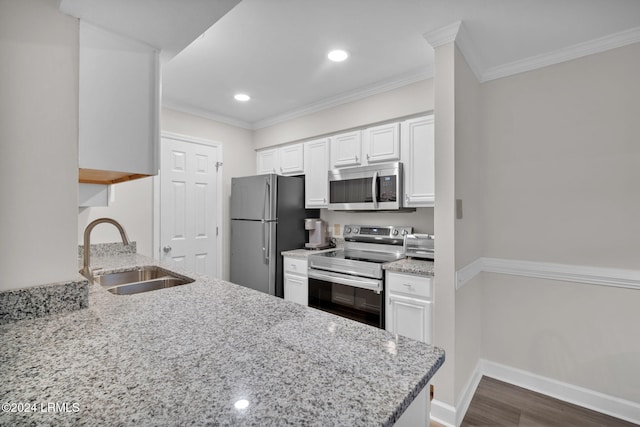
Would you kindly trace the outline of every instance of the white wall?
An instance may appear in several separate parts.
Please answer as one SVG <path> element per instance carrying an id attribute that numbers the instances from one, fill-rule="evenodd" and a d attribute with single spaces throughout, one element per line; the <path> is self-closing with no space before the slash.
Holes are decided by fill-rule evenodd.
<path id="1" fill-rule="evenodd" d="M 334 132 L 367 125 L 396 118 L 433 110 L 433 79 L 428 79 L 404 86 L 399 88 L 327 109 L 268 127 L 255 130 L 253 139 L 255 148 L 259 149 L 271 146 L 310 138 Z"/>
<path id="2" fill-rule="evenodd" d="M 482 88 L 485 156 L 485 256 L 514 259 L 640 270 L 640 166 L 640 43 L 484 84 Z M 640 344 L 637 329 L 639 323 L 640 291 L 545 280 L 487 274 L 483 280 L 483 358 L 640 403 Z"/>
<path id="3" fill-rule="evenodd" d="M 455 257 L 455 130 L 456 123 L 455 98 L 455 64 L 456 48 L 452 42 L 435 49 L 435 84 L 434 95 L 435 109 L 434 113 L 435 125 L 435 185 L 436 205 L 434 209 L 434 224 L 437 254 L 434 269 L 434 344 L 444 349 L 446 353 L 446 361 L 434 377 L 433 382 L 435 389 L 434 398 L 453 406 L 455 402 L 454 380 L 455 376 Z"/>
<path id="4" fill-rule="evenodd" d="M 137 245 L 137 252 L 145 256 L 153 257 L 152 243 L 153 239 L 153 178 L 149 177 L 116 184 L 111 186 L 112 198 L 108 207 L 101 207 L 79 208 L 78 213 L 78 244 L 82 246 L 84 230 L 89 223 L 97 218 L 106 217 L 112 218 L 119 222 L 125 229 L 130 241 L 135 241 Z M 94 228 L 91 234 L 91 244 L 101 243 L 120 242 L 121 236 L 115 227 L 110 224 L 100 224 Z"/>
<path id="5" fill-rule="evenodd" d="M 78 21 L 60 13 L 57 0 L 34 0 L 10 1 L 2 0 L 0 4 L 0 142 L 1 149 L 0 162 L 0 233 L 3 243 L 3 250 L 0 259 L 0 291 L 78 279 L 76 236 L 77 221 L 78 138 Z"/>
<path id="6" fill-rule="evenodd" d="M 460 268 L 483 255 L 485 236 L 483 163 L 484 153 L 484 146 L 480 131 L 482 127 L 481 113 L 482 109 L 481 86 L 460 52 L 456 48 L 455 57 L 455 198 L 462 201 L 462 217 L 455 220 L 455 263 L 456 269 Z M 455 395 L 457 400 L 472 375 L 481 357 L 482 343 L 482 301 L 481 284 L 477 283 L 457 290 L 455 298 Z"/>
<path id="7" fill-rule="evenodd" d="M 214 141 L 222 143 L 223 161 L 223 216 L 222 221 L 224 225 L 223 236 L 225 243 L 223 265 L 223 277 L 228 279 L 229 271 L 229 237 L 230 233 L 229 208 L 229 202 L 231 186 L 231 178 L 240 176 L 255 175 L 256 171 L 256 157 L 252 141 L 253 131 L 228 125 L 174 110 L 163 108 L 161 122 L 162 131 L 170 132 Z"/>

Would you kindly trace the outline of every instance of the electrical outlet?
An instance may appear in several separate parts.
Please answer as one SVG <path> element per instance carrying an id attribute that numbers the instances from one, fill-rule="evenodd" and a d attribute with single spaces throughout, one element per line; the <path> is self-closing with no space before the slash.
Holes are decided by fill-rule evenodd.
<path id="1" fill-rule="evenodd" d="M 334 224 L 334 228 L 333 233 L 334 236 L 340 236 L 341 234 L 341 225 L 339 224 Z"/>

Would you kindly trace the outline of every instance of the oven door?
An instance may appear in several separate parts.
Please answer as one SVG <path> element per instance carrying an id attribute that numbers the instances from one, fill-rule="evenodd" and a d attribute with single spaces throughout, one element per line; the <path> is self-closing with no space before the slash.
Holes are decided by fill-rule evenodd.
<path id="1" fill-rule="evenodd" d="M 384 329 L 384 303 L 383 280 L 368 278 L 320 270 L 308 269 L 308 275 L 309 289 L 308 306 L 383 329 Z"/>

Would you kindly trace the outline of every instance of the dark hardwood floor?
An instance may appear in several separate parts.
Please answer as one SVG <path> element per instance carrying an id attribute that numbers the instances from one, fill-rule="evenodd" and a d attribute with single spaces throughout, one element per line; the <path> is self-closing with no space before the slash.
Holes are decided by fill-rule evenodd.
<path id="1" fill-rule="evenodd" d="M 510 426 L 531 427 L 535 426 L 558 427 L 637 427 L 638 425 L 568 403 L 491 378 L 484 376 L 481 381 L 475 393 L 469 408 L 462 422 L 462 427 L 499 426 Z M 432 422 L 431 427 L 437 425 Z"/>

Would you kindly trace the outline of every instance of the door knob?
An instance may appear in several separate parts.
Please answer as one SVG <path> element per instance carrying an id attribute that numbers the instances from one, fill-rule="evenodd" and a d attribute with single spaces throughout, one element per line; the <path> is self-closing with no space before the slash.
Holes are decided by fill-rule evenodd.
<path id="1" fill-rule="evenodd" d="M 167 246 L 169 245 L 163 247 L 163 249 L 164 253 L 168 253 L 172 250 L 171 246 Z"/>

